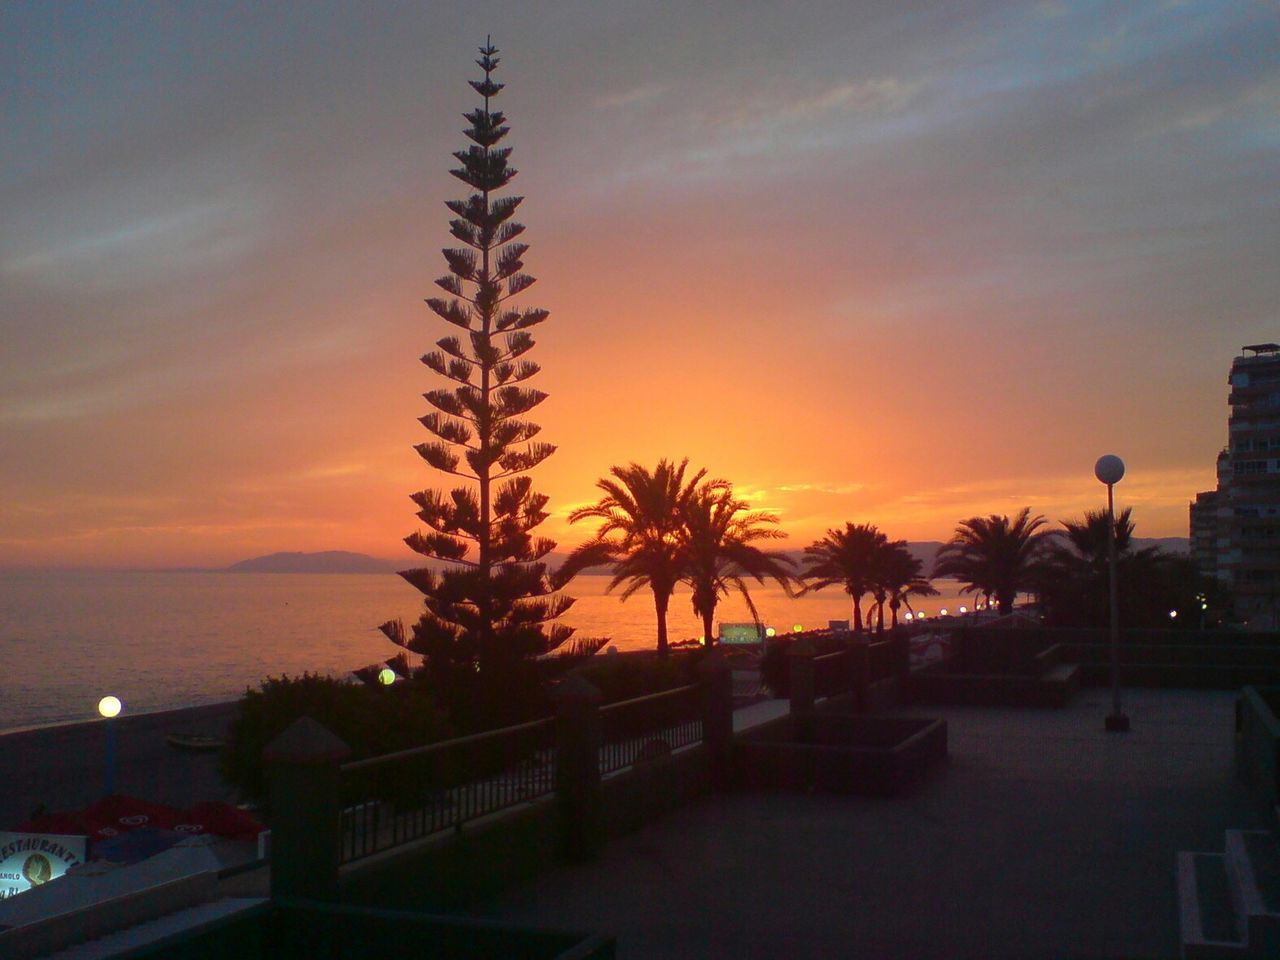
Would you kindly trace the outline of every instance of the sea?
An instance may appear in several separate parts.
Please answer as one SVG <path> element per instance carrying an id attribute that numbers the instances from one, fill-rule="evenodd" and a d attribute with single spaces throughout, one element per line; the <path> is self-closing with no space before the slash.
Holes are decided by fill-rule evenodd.
<path id="1" fill-rule="evenodd" d="M 384 621 L 401 617 L 410 626 L 421 610 L 421 595 L 395 574 L 274 574 L 203 572 L 0 571 L 0 732 L 94 719 L 102 696 L 118 696 L 126 713 L 146 713 L 237 699 L 266 678 L 309 672 L 341 677 L 400 652 L 376 628 Z M 652 594 L 641 590 L 624 602 L 607 591 L 608 576 L 579 576 L 565 592 L 577 600 L 562 620 L 584 636 L 605 638 L 620 651 L 653 649 L 656 635 Z M 762 621 L 780 633 L 851 618 L 849 597 L 836 587 L 792 599 L 776 586 L 759 586 L 751 592 Z M 667 619 L 672 641 L 699 637 L 702 631 L 685 590 L 673 596 Z M 972 602 L 952 581 L 937 581 L 940 594 L 916 606 L 931 615 Z M 718 622 L 749 622 L 752 618 L 743 600 L 730 596 L 717 607 Z"/>

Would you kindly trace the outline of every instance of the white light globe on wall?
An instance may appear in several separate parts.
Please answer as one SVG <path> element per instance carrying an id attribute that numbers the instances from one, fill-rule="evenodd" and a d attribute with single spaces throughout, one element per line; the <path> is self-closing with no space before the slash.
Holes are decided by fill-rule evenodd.
<path id="1" fill-rule="evenodd" d="M 122 704 L 119 699 L 111 694 L 102 698 L 98 703 L 98 710 L 101 716 L 108 719 L 118 716 L 122 708 Z"/>

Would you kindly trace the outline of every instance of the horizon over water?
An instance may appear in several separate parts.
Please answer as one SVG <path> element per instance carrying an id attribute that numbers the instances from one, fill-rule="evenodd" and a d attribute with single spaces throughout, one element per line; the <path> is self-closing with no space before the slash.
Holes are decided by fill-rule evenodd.
<path id="1" fill-rule="evenodd" d="M 267 574 L 184 572 L 0 570 L 0 733 L 29 727 L 96 719 L 97 699 L 112 693 L 122 700 L 127 715 L 233 700 L 268 677 L 310 672 L 340 676 L 400 652 L 376 630 L 378 623 L 399 617 L 411 624 L 421 611 L 421 594 L 395 574 Z M 578 636 L 607 636 L 619 650 L 654 649 L 656 632 L 652 593 L 643 589 L 625 602 L 605 593 L 607 575 L 583 575 L 564 591 L 578 600 L 560 621 L 577 628 Z M 774 585 L 751 589 L 761 620 L 783 634 L 799 624 L 809 628 L 852 617 L 849 597 L 837 587 L 792 600 Z M 701 636 L 701 626 L 693 614 L 687 588 L 673 596 L 667 622 L 672 642 Z M 937 581 L 942 596 L 925 598 L 919 606 L 935 615 L 943 606 L 971 603 L 952 581 Z M 737 596 L 721 600 L 716 623 L 750 621 L 745 603 Z"/>

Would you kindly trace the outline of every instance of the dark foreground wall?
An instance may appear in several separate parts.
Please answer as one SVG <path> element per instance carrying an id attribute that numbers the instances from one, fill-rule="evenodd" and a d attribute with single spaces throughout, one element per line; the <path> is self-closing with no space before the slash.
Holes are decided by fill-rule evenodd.
<path id="1" fill-rule="evenodd" d="M 552 797 L 483 820 L 468 822 L 461 831 L 426 839 L 344 866 L 339 877 L 339 897 L 342 902 L 411 909 L 463 910 L 566 862 L 562 852 L 556 799 Z M 601 782 L 603 836 L 607 839 L 628 833 L 708 794 L 712 790 L 709 753 L 702 745 L 660 759 L 644 762 Z"/>
<path id="2" fill-rule="evenodd" d="M 1152 630 L 1122 630 L 1119 647 L 1120 681 L 1125 686 L 1202 689 L 1238 689 L 1246 685 L 1280 684 L 1280 634 L 1236 631 Z M 1111 649 L 1108 630 L 1045 628 L 1018 630 L 992 628 L 963 628 L 957 632 L 957 643 L 976 657 L 984 650 L 1027 652 L 1057 643 L 1063 663 L 1079 663 L 1081 683 L 1086 686 L 1105 686 L 1111 683 Z"/>

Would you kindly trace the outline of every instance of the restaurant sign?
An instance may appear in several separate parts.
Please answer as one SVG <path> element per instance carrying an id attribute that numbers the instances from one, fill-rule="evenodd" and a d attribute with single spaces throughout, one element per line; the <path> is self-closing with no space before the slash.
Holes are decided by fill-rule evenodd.
<path id="1" fill-rule="evenodd" d="M 0 898 L 10 897 L 61 876 L 69 869 L 84 862 L 86 857 L 87 837 L 62 835 L 6 832 L 0 832 Z"/>

